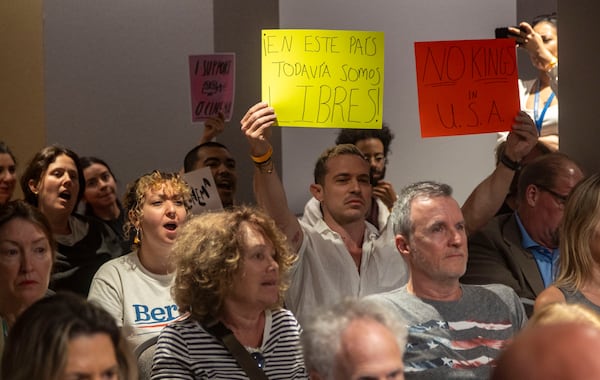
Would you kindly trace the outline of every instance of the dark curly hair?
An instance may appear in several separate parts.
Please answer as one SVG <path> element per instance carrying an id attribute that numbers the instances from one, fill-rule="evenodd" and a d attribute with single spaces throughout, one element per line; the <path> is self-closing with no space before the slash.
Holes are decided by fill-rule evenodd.
<path id="1" fill-rule="evenodd" d="M 386 123 L 383 123 L 382 129 L 342 129 L 339 134 L 335 142 L 337 145 L 342 144 L 356 144 L 357 141 L 373 138 L 379 139 L 382 143 L 384 148 L 384 155 L 387 157 L 389 151 L 389 147 L 394 136 L 389 127 Z"/>

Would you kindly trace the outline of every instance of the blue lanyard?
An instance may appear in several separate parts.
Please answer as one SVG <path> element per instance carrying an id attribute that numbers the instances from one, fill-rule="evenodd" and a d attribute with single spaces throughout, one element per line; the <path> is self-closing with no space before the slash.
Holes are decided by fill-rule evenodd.
<path id="1" fill-rule="evenodd" d="M 535 94 L 534 99 L 534 118 L 537 129 L 540 135 L 541 131 L 544 118 L 546 112 L 553 100 L 555 95 L 553 91 L 545 103 L 540 116 L 538 117 L 538 105 L 541 87 L 541 84 L 538 79 L 538 90 Z"/>

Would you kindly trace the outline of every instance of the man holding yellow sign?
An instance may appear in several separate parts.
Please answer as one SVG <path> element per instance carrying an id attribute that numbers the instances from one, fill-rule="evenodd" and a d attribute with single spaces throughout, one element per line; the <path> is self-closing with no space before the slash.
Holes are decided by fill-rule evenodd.
<path id="1" fill-rule="evenodd" d="M 298 258 L 292 270 L 290 287 L 286 299 L 286 305 L 301 323 L 319 306 L 327 306 L 338 302 L 347 297 L 358 297 L 395 289 L 405 284 L 408 278 L 406 265 L 396 249 L 391 223 L 382 233 L 365 220 L 371 200 L 370 166 L 359 149 L 353 144 L 340 144 L 325 151 L 318 160 L 315 169 L 315 183 L 310 185 L 310 192 L 322 205 L 323 217 L 313 227 L 298 221 L 289 209 L 284 188 L 272 162 L 273 149 L 269 140 L 271 127 L 278 121 L 274 109 L 262 102 L 251 107 L 242 120 L 242 130 L 250 143 L 251 157 L 255 164 L 254 185 L 256 201 L 275 221 L 287 237 Z"/>

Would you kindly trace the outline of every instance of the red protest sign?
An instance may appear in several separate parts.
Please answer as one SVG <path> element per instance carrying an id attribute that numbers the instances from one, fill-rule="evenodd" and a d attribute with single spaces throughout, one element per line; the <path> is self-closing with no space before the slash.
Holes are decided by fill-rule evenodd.
<path id="1" fill-rule="evenodd" d="M 520 108 L 515 45 L 513 39 L 495 39 L 491 40 L 476 40 L 421 42 L 415 42 L 415 52 L 420 121 L 422 137 L 431 137 L 485 133 L 510 130 L 515 116 Z"/>

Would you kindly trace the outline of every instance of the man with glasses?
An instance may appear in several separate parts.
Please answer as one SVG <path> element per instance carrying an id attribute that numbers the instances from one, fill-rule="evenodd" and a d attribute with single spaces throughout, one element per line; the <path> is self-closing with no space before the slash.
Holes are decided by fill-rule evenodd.
<path id="1" fill-rule="evenodd" d="M 556 152 L 537 158 L 525 167 L 519 176 L 517 208 L 514 213 L 497 216 L 478 232 L 469 237 L 469 259 L 466 273 L 462 278 L 462 282 L 476 284 L 501 283 L 512 287 L 521 298 L 529 315 L 533 312 L 533 302 L 539 293 L 554 281 L 559 252 L 559 228 L 562 218 L 565 201 L 573 188 L 584 177 L 581 168 L 565 154 Z"/>

